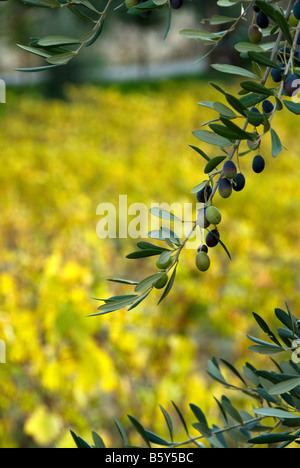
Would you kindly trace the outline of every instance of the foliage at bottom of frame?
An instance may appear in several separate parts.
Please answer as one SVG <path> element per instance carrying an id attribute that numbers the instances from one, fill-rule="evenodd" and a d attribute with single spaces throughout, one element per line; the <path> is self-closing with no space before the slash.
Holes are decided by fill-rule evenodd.
<path id="1" fill-rule="evenodd" d="M 219 362 L 214 358 L 208 362 L 208 374 L 226 388 L 242 392 L 253 401 L 252 412 L 238 411 L 227 397 L 223 395 L 220 400 L 215 399 L 220 411 L 222 419 L 222 426 L 210 425 L 205 415 L 199 407 L 194 404 L 190 404 L 190 408 L 195 417 L 195 422 L 191 425 L 200 433 L 195 438 L 191 436 L 183 415 L 177 405 L 173 402 L 174 409 L 186 432 L 187 438 L 183 441 L 175 441 L 174 436 L 173 424 L 170 414 L 161 406 L 169 434 L 169 441 L 148 430 L 135 418 L 129 415 L 129 419 L 135 429 L 141 437 L 141 447 L 161 446 L 171 448 L 194 445 L 199 448 L 231 448 L 235 446 L 252 447 L 271 447 L 284 448 L 293 444 L 300 444 L 300 366 L 300 320 L 295 319 L 287 304 L 287 312 L 281 309 L 276 309 L 275 314 L 281 325 L 277 330 L 277 335 L 272 331 L 262 317 L 254 313 L 253 315 L 258 325 L 268 337 L 269 342 L 249 335 L 247 336 L 254 344 L 248 349 L 263 355 L 273 355 L 284 352 L 291 352 L 291 359 L 279 363 L 272 358 L 276 371 L 259 370 L 247 362 L 241 374 L 232 364 L 220 358 L 221 363 L 237 377 L 241 383 L 240 387 L 233 385 L 224 378 Z M 92 433 L 94 445 L 90 444 L 71 431 L 74 440 L 78 448 L 106 448 L 104 441 L 97 433 Z M 114 420 L 125 448 L 133 448 L 120 421 Z"/>

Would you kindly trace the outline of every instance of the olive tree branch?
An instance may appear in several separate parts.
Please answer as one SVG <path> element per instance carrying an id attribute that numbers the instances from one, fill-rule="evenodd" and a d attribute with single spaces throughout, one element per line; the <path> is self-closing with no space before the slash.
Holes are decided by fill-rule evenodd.
<path id="1" fill-rule="evenodd" d="M 100 16 L 96 23 L 95 21 L 95 25 L 92 30 L 93 31 L 96 33 L 96 32 L 101 26 L 107 15 L 109 9 L 113 1 L 114 0 L 108 0 L 106 6 L 102 12 L 97 12 L 101 15 Z M 86 46 L 86 43 L 84 41 L 76 50 L 74 53 L 77 54 Z"/>
<path id="2" fill-rule="evenodd" d="M 262 416 L 245 421 L 241 422 L 243 423 L 238 423 L 232 426 L 226 426 L 225 428 L 219 429 L 212 431 L 212 436 L 222 434 L 228 432 L 232 430 L 241 428 L 253 423 L 257 422 L 258 423 L 267 417 L 268 416 Z M 175 443 L 169 446 L 170 448 L 174 448 L 189 444 L 194 442 L 205 438 L 204 434 L 199 436 L 195 437 L 191 437 L 191 438 L 184 441 L 183 442 Z"/>
<path id="3" fill-rule="evenodd" d="M 198 221 L 195 221 L 189 233 L 182 243 L 178 251 L 175 259 L 174 264 L 178 262 L 181 252 L 190 238 L 193 234 L 198 225 Z M 283 36 L 282 31 L 279 31 L 276 41 L 272 50 L 271 56 L 271 60 L 274 59 L 278 51 L 279 46 Z M 220 182 L 224 174 L 221 170 L 219 177 L 216 183 L 213 188 L 212 192 L 206 203 L 206 206 L 210 204 L 219 186 Z M 232 160 L 235 155 L 238 151 L 242 140 L 236 140 L 231 151 L 228 156 L 228 161 Z M 271 68 L 267 67 L 264 75 L 260 83 L 260 84 L 264 86 L 270 74 Z M 285 18 L 288 19 L 291 13 L 294 0 L 290 0 L 286 11 Z M 297 38 L 297 33 L 300 32 L 300 21 L 297 27 L 292 50 L 294 51 L 296 46 Z M 287 73 L 290 68 L 292 61 L 293 56 L 292 52 L 287 67 Z M 248 119 L 246 118 L 243 128 L 244 131 L 246 131 L 249 123 Z M 245 11 L 244 14 L 253 6 L 254 2 L 252 2 Z M 281 85 L 281 90 L 279 93 L 279 97 L 281 97 L 283 90 L 283 81 Z"/>

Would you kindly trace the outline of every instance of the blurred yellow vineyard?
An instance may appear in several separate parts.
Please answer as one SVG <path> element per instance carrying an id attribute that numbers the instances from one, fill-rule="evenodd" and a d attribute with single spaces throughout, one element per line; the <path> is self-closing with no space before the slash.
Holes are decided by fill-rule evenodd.
<path id="1" fill-rule="evenodd" d="M 300 182 L 298 135 L 299 120 L 286 111 L 276 114 L 274 124 L 286 148 L 275 160 L 271 158 L 269 137 L 264 138 L 263 151 L 266 161 L 266 171 L 258 176 L 251 171 L 252 155 L 242 158 L 242 169 L 247 179 L 246 189 L 224 201 L 217 196 L 215 203 L 222 212 L 221 236 L 232 254 L 231 263 L 220 246 L 211 253 L 212 266 L 208 273 L 202 274 L 194 267 L 195 251 L 187 250 L 181 261 L 176 284 L 167 300 L 157 307 L 158 295 L 151 296 L 139 307 L 130 312 L 118 311 L 103 317 L 86 318 L 97 311 L 98 303 L 93 299 L 130 291 L 130 287 L 108 284 L 105 278 L 120 277 L 138 280 L 155 271 L 155 260 L 124 260 L 125 255 L 135 249 L 133 240 L 101 240 L 96 236 L 97 206 L 102 202 L 118 203 L 118 194 L 128 194 L 128 203 L 194 202 L 190 189 L 203 180 L 204 161 L 187 146 L 200 143 L 190 133 L 214 117 L 213 111 L 196 106 L 197 101 L 220 99 L 212 88 L 204 82 L 189 81 L 125 89 L 117 87 L 70 87 L 66 101 L 49 101 L 33 93 L 10 94 L 0 116 L 2 168 L 0 175 L 1 197 L 0 205 L 1 247 L 0 278 L 0 338 L 6 342 L 8 363 L 0 365 L 0 439 L 2 447 L 73 446 L 69 430 L 74 429 L 90 441 L 90 430 L 99 431 L 108 444 L 119 444 L 112 417 L 118 417 L 126 427 L 126 414 L 133 414 L 149 428 L 160 432 L 164 421 L 157 405 L 161 404 L 171 412 L 171 399 L 187 414 L 190 401 L 197 404 L 215 420 L 218 416 L 212 394 L 218 395 L 222 390 L 210 381 L 205 372 L 207 358 L 220 356 L 240 365 L 246 360 L 258 360 L 256 355 L 250 356 L 246 334 L 256 327 L 250 313 L 255 311 L 263 317 L 271 317 L 274 307 L 282 307 L 287 299 L 295 316 L 300 305 L 299 286 L 300 245 L 299 224 Z"/>

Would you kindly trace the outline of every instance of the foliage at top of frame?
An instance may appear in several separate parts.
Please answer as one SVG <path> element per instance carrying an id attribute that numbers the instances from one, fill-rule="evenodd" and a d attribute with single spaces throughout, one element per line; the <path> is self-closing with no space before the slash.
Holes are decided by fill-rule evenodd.
<path id="1" fill-rule="evenodd" d="M 212 64 L 218 72 L 241 77 L 240 88 L 237 97 L 229 93 L 222 86 L 211 83 L 221 96 L 218 102 L 204 101 L 197 103 L 214 111 L 213 118 L 202 124 L 201 128 L 192 133 L 200 142 L 211 145 L 211 154 L 206 154 L 201 147 L 191 146 L 205 160 L 204 179 L 191 190 L 196 196 L 198 202 L 203 204 L 204 226 L 200 224 L 200 212 L 186 238 L 181 240 L 174 230 L 163 226 L 158 230 L 148 233 L 149 238 L 163 243 L 159 245 L 148 242 L 139 242 L 136 250 L 128 255 L 129 260 L 157 256 L 156 272 L 138 282 L 119 278 L 109 280 L 135 287 L 133 293 L 115 296 L 105 299 L 95 315 L 102 315 L 127 307 L 132 310 L 148 297 L 153 289 L 163 290 L 159 303 L 167 297 L 174 284 L 181 255 L 188 241 L 196 230 L 204 228 L 207 232 L 205 242 L 197 249 L 195 261 L 197 269 L 205 273 L 210 267 L 209 249 L 220 245 L 231 260 L 229 249 L 223 242 L 219 227 L 222 217 L 214 203 L 215 195 L 228 199 L 233 191 L 241 192 L 246 184 L 245 176 L 240 170 L 240 158 L 254 153 L 253 172 L 259 175 L 265 168 L 265 156 L 261 154 L 261 142 L 268 134 L 271 139 L 272 157 L 279 155 L 284 147 L 273 123 L 276 113 L 285 108 L 295 115 L 300 115 L 300 107 L 297 96 L 300 86 L 300 51 L 296 49 L 300 44 L 300 0 L 290 0 L 285 10 L 280 6 L 280 2 L 219 0 L 216 4 L 230 13 L 202 20 L 203 26 L 200 30 L 185 29 L 181 31 L 182 36 L 202 42 L 209 49 L 202 59 L 211 54 L 226 37 L 242 24 L 246 24 L 248 28 L 248 41 L 238 42 L 234 47 L 245 61 L 244 67 L 225 64 Z M 67 8 L 85 20 L 93 23 L 92 29 L 80 38 L 60 36 L 49 36 L 42 38 L 32 38 L 28 46 L 19 46 L 27 51 L 42 57 L 47 61 L 47 66 L 21 71 L 38 71 L 66 64 L 84 48 L 90 46 L 99 38 L 107 15 L 112 7 L 113 1 L 109 0 L 103 11 L 98 11 L 89 0 L 71 2 L 64 0 L 27 0 L 30 5 L 49 8 Z M 170 10 L 181 8 L 183 1 L 165 0 L 126 0 L 125 5 L 129 14 L 136 14 L 148 17 L 153 10 L 166 8 Z M 151 213 L 163 220 L 175 221 L 174 214 L 158 208 Z M 240 11 L 239 15 L 232 15 L 238 5 Z M 171 19 L 170 14 L 167 26 L 168 32 Z M 223 24 L 224 30 L 218 31 Z M 271 75 L 272 83 L 268 82 Z M 212 31 L 217 25 L 217 31 Z"/>

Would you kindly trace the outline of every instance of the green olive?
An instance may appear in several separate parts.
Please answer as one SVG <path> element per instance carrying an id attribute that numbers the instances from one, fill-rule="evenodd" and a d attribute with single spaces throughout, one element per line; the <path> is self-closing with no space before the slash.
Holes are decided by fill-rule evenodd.
<path id="1" fill-rule="evenodd" d="M 222 216 L 220 212 L 217 208 L 213 206 L 209 206 L 206 210 L 206 217 L 210 224 L 216 225 L 220 223 L 222 219 Z"/>
<path id="2" fill-rule="evenodd" d="M 168 276 L 169 275 L 165 274 L 154 283 L 154 287 L 157 289 L 161 289 L 165 287 L 168 281 Z"/>
<path id="3" fill-rule="evenodd" d="M 199 270 L 203 272 L 208 270 L 210 266 L 210 259 L 206 252 L 202 251 L 201 251 L 197 254 L 196 259 L 196 265 Z"/>
<path id="4" fill-rule="evenodd" d="M 138 0 L 125 0 L 125 4 L 128 9 L 129 9 L 135 6 L 139 3 Z"/>
<path id="5" fill-rule="evenodd" d="M 299 20 L 295 17 L 293 13 L 291 13 L 289 20 L 290 25 L 293 27 L 297 27 L 299 22 Z"/>
<path id="6" fill-rule="evenodd" d="M 162 269 L 163 270 L 167 268 L 172 264 L 173 260 L 173 259 L 171 256 L 168 261 L 162 262 L 158 259 L 156 263 L 156 265 L 158 269 Z"/>

